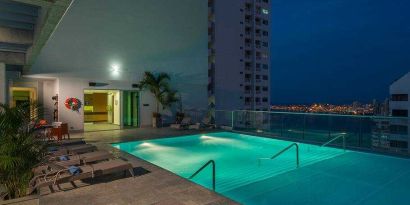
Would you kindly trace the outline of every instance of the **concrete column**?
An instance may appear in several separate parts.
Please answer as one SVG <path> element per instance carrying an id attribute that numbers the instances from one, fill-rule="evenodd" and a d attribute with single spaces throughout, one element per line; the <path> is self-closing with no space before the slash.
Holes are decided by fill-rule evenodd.
<path id="1" fill-rule="evenodd" d="M 0 103 L 6 104 L 6 95 L 8 87 L 8 84 L 6 76 L 6 68 L 5 63 L 1 62 L 0 63 Z"/>
<path id="2" fill-rule="evenodd" d="M 120 90 L 119 95 L 120 95 L 119 98 L 120 98 L 118 103 L 120 107 L 120 114 L 119 112 L 120 120 L 120 129 L 124 129 L 123 114 L 124 107 L 123 106 L 124 102 L 123 104 L 123 94 L 124 96 L 123 90 Z"/>

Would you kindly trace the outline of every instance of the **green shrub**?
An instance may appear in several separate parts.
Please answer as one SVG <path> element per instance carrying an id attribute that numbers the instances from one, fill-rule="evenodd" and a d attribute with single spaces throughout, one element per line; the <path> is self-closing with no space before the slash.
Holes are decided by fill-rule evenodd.
<path id="1" fill-rule="evenodd" d="M 40 112 L 39 106 L 27 103 L 24 103 L 10 109 L 8 105 L 0 104 L 0 184 L 4 186 L 7 192 L 9 199 L 25 196 L 26 195 L 29 182 L 32 177 L 32 169 L 44 159 L 46 152 L 47 143 L 36 138 L 36 134 L 34 130 L 33 122 L 37 122 L 37 117 Z"/>

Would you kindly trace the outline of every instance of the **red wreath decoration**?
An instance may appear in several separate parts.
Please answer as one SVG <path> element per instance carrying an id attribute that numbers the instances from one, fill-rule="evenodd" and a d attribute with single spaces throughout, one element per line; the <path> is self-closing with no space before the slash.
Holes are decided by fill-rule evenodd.
<path id="1" fill-rule="evenodd" d="M 67 98 L 65 102 L 65 106 L 66 108 L 71 110 L 74 111 L 79 111 L 79 110 L 81 107 L 81 101 L 79 99 L 75 98 Z"/>

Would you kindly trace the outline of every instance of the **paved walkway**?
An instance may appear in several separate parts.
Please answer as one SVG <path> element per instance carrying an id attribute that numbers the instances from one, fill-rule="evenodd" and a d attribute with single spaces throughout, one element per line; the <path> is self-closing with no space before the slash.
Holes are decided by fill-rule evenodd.
<path id="1" fill-rule="evenodd" d="M 62 191 L 58 191 L 55 193 L 50 193 L 49 189 L 45 189 L 41 190 L 40 204 L 51 205 L 57 204 L 62 205 L 80 205 L 85 204 L 89 205 L 116 204 L 134 204 L 143 205 L 147 204 L 166 205 L 207 205 L 236 204 L 236 203 L 218 194 L 193 183 L 170 172 L 145 161 L 113 148 L 108 143 L 168 137 L 199 133 L 199 131 L 185 130 L 172 130 L 168 128 L 157 129 L 145 128 L 140 129 L 81 133 L 71 135 L 75 138 L 80 137 L 84 137 L 87 142 L 95 144 L 101 149 L 105 149 L 111 151 L 116 157 L 120 157 L 127 160 L 133 164 L 138 175 L 134 178 L 121 176 L 111 176 L 110 179 L 97 179 L 92 182 L 76 182 L 78 188 L 74 188 L 71 184 L 67 184 L 61 187 Z"/>

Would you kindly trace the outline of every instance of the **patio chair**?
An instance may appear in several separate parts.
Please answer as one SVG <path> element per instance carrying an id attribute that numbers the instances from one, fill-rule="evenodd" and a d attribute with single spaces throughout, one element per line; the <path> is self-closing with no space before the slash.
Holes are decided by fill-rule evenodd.
<path id="1" fill-rule="evenodd" d="M 180 122 L 182 123 L 171 124 L 170 127 L 176 129 L 183 129 L 189 127 L 189 125 L 193 124 L 191 123 L 191 119 L 190 117 L 186 117 Z"/>
<path id="2" fill-rule="evenodd" d="M 49 186 L 52 191 L 54 191 L 53 188 L 54 185 L 59 185 L 65 183 L 71 183 L 75 186 L 74 182 L 78 180 L 91 179 L 101 176 L 120 172 L 124 172 L 129 171 L 132 177 L 134 177 L 133 166 L 128 162 L 121 160 L 114 160 L 106 161 L 90 165 L 85 165 L 77 167 L 71 167 L 67 169 L 62 169 L 56 172 L 39 175 L 33 178 L 30 183 L 29 187 L 28 194 L 31 194 L 43 187 Z"/>
<path id="3" fill-rule="evenodd" d="M 77 144 L 79 145 L 60 146 L 51 147 L 50 150 L 50 155 L 53 156 L 58 156 L 70 154 L 81 154 L 89 152 L 92 152 L 97 150 L 97 147 L 93 145 L 87 144 Z"/>
<path id="4" fill-rule="evenodd" d="M 47 136 L 49 140 L 54 140 L 61 141 L 62 139 L 62 132 L 61 127 L 54 127 L 50 128 L 48 133 L 46 134 L 49 136 Z"/>
<path id="5" fill-rule="evenodd" d="M 0 200 L 4 200 L 8 194 L 6 192 L 2 193 L 4 192 L 0 192 Z"/>
<path id="6" fill-rule="evenodd" d="M 67 146 L 74 145 L 85 144 L 87 143 L 83 140 L 85 139 L 62 139 L 64 140 L 52 142 L 52 144 L 54 144 L 58 146 Z"/>
<path id="7" fill-rule="evenodd" d="M 68 128 L 68 124 L 66 123 L 62 123 L 60 127 L 61 127 L 61 134 L 64 140 L 67 135 L 67 139 L 70 139 L 69 129 Z"/>
<path id="8" fill-rule="evenodd" d="M 213 128 L 216 126 L 212 124 L 211 125 L 211 121 L 209 117 L 205 117 L 202 121 L 201 123 L 197 123 L 192 125 L 189 125 L 189 129 L 196 129 L 198 130 L 202 128 Z"/>
<path id="9" fill-rule="evenodd" d="M 63 167 L 67 167 L 75 165 L 81 165 L 106 160 L 113 158 L 113 156 L 110 152 L 103 150 L 99 150 L 101 151 L 97 151 L 81 154 L 65 155 L 57 157 L 52 157 L 54 158 L 49 159 L 49 163 L 52 163 Z M 61 160 L 65 158 L 68 160 Z"/>

